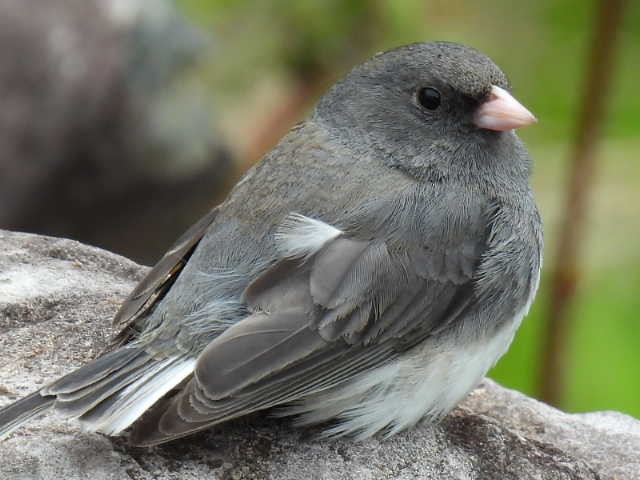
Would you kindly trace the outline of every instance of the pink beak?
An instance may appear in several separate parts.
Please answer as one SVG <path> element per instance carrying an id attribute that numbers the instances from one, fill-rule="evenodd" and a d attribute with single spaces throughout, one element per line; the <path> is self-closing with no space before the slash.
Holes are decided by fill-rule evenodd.
<path id="1" fill-rule="evenodd" d="M 536 117 L 505 90 L 494 85 L 487 100 L 479 106 L 474 117 L 474 122 L 479 128 L 500 131 L 510 130 L 537 122 Z"/>

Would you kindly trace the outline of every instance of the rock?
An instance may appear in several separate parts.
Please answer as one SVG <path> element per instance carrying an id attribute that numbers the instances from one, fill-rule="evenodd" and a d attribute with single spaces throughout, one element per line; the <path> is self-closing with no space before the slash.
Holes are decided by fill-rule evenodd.
<path id="1" fill-rule="evenodd" d="M 7 480 L 28 479 L 227 479 L 525 479 L 638 479 L 640 470 L 640 421 L 617 412 L 566 414 L 486 379 L 466 400 L 439 425 L 424 423 L 389 439 L 375 438 L 361 443 L 348 440 L 322 441 L 314 438 L 314 429 L 296 430 L 287 422 L 259 414 L 170 444 L 149 449 L 129 447 L 124 439 L 82 432 L 76 424 L 51 414 L 22 428 L 0 444 L 0 478 Z M 122 299 L 147 270 L 122 257 L 69 240 L 0 231 L 0 404 L 6 404 L 95 357 L 107 343 L 111 318 Z"/>
<path id="2" fill-rule="evenodd" d="M 213 114 L 199 83 L 188 76 L 211 52 L 210 38 L 183 18 L 169 0 L 0 0 L 0 201 L 0 228 L 63 236 L 111 249 L 146 262 L 154 261 L 178 235 L 206 211 L 224 191 L 234 168 L 229 154 L 213 127 Z"/>

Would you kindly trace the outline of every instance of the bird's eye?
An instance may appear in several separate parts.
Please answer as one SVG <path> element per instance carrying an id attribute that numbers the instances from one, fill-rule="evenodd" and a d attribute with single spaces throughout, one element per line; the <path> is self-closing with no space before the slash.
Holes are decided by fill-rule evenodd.
<path id="1" fill-rule="evenodd" d="M 434 110 L 438 108 L 441 103 L 441 96 L 440 92 L 436 89 L 432 87 L 426 87 L 418 90 L 417 95 L 417 99 L 421 106 L 429 110 Z"/>

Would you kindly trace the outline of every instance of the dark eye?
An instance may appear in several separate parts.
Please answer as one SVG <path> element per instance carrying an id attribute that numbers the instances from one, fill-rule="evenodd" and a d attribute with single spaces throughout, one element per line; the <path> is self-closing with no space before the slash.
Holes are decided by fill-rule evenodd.
<path id="1" fill-rule="evenodd" d="M 417 98 L 420 105 L 427 109 L 432 110 L 438 108 L 441 102 L 441 96 L 440 92 L 436 89 L 432 87 L 426 87 L 418 90 L 417 94 Z"/>

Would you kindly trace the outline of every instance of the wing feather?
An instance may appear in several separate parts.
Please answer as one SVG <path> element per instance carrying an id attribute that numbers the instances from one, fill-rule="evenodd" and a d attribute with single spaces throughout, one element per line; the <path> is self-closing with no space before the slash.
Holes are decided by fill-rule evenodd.
<path id="1" fill-rule="evenodd" d="M 135 332 L 134 326 L 137 320 L 148 312 L 161 300 L 177 278 L 191 256 L 194 250 L 216 217 L 218 210 L 217 206 L 186 231 L 174 244 L 130 294 L 114 317 L 113 324 L 121 332 L 114 337 L 112 346 L 118 346 L 128 342 Z"/>

